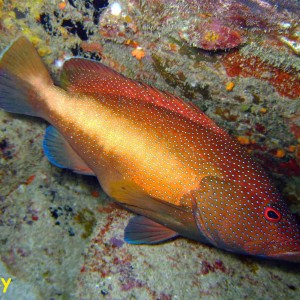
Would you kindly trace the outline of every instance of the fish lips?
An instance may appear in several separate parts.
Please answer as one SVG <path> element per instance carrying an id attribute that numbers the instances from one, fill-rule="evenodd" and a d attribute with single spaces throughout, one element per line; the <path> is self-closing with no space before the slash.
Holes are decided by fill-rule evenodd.
<path id="1" fill-rule="evenodd" d="M 270 257 L 270 258 L 278 260 L 282 260 L 296 263 L 300 263 L 300 252 L 284 252 L 286 253 L 281 253 L 268 256 Z"/>

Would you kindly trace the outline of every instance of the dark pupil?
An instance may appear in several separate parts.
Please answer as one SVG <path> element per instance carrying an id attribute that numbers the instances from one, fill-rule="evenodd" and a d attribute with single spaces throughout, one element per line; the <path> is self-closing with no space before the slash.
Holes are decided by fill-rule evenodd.
<path id="1" fill-rule="evenodd" d="M 278 219 L 279 218 L 277 214 L 273 211 L 268 211 L 267 214 L 269 218 L 274 219 Z"/>

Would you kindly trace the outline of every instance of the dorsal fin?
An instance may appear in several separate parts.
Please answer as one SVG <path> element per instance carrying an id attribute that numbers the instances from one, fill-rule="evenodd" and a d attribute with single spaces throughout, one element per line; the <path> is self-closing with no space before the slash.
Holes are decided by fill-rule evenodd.
<path id="1" fill-rule="evenodd" d="M 61 81 L 64 88 L 71 92 L 87 94 L 92 95 L 96 97 L 102 95 L 113 95 L 114 97 L 127 98 L 133 98 L 165 108 L 182 115 L 199 124 L 210 129 L 219 134 L 227 134 L 224 130 L 220 128 L 197 107 L 194 104 L 185 102 L 184 100 L 169 93 L 160 91 L 157 89 L 128 78 L 115 71 L 99 62 L 81 58 L 72 58 L 64 63 Z"/>

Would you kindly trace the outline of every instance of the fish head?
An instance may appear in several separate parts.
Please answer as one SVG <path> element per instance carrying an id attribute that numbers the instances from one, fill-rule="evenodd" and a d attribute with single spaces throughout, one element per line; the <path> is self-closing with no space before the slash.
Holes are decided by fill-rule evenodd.
<path id="1" fill-rule="evenodd" d="M 199 231 L 209 242 L 215 246 L 232 252 L 258 256 L 295 262 L 300 262 L 300 226 L 295 217 L 290 211 L 286 204 L 275 189 L 271 186 L 268 188 L 263 188 L 239 185 L 234 182 L 214 176 L 208 176 L 201 181 L 201 189 L 193 194 L 194 202 L 194 215 Z"/>

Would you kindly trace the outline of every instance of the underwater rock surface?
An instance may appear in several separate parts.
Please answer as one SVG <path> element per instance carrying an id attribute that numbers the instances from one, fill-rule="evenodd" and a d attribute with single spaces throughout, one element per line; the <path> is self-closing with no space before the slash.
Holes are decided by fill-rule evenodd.
<path id="1" fill-rule="evenodd" d="M 23 1 L 0 1 L 0 46 L 3 50 L 14 36 L 25 35 L 32 41 L 57 79 L 64 59 L 76 55 L 99 60 L 127 76 L 147 83 L 182 97 L 198 106 L 221 127 L 226 129 L 258 159 L 274 178 L 293 211 L 300 216 L 300 40 L 300 1 L 225 1 L 174 1 L 155 0 L 151 1 L 124 0 L 116 1 Z M 1 299 L 11 299 L 14 291 L 30 291 L 31 299 L 177 299 L 275 299 L 279 298 L 300 299 L 300 266 L 285 263 L 266 261 L 230 254 L 208 246 L 181 239 L 155 246 L 132 246 L 123 242 L 123 230 L 132 215 L 116 205 L 101 191 L 96 180 L 58 169 L 50 165 L 42 153 L 41 144 L 46 124 L 38 119 L 10 115 L 0 110 L 0 203 L 1 277 L 13 278 L 6 294 L 0 294 Z"/>

